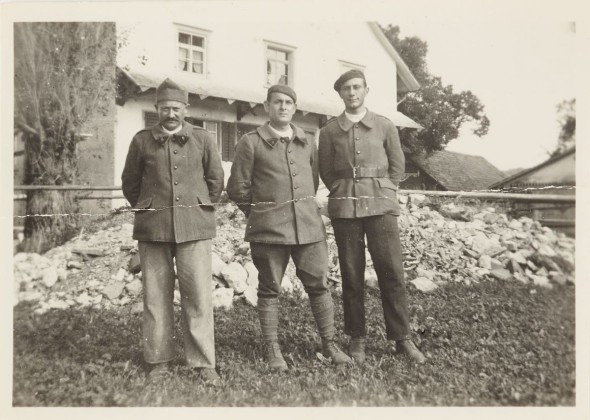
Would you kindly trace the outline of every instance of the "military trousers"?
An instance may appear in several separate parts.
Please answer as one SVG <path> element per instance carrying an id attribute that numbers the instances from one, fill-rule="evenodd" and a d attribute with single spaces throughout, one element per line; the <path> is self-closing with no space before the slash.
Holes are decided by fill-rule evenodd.
<path id="1" fill-rule="evenodd" d="M 282 280 L 290 257 L 292 258 L 296 269 L 296 275 L 301 281 L 307 294 L 311 296 L 318 296 L 329 293 L 327 280 L 328 264 L 328 253 L 326 240 L 312 243 L 297 245 L 274 244 L 251 242 L 250 244 L 253 263 L 259 272 L 258 298 L 277 298 L 280 292 Z"/>
<path id="2" fill-rule="evenodd" d="M 366 261 L 365 256 L 365 237 L 377 276 L 380 291 L 387 338 L 391 340 L 404 340 L 410 338 L 409 315 L 403 268 L 401 245 L 397 217 L 391 214 L 346 219 L 342 218 L 331 219 L 339 256 L 339 261 L 342 278 L 344 322 L 346 334 L 352 337 L 364 337 L 366 333 L 364 294 Z"/>
<path id="3" fill-rule="evenodd" d="M 139 241 L 139 251 L 143 285 L 143 344 L 144 358 L 147 363 L 158 363 L 171 361 L 175 358 L 174 333 L 174 310 L 175 264 L 181 298 L 181 322 L 183 335 L 185 358 L 188 365 L 192 367 L 215 368 L 213 308 L 212 302 L 211 239 L 182 243 Z"/>

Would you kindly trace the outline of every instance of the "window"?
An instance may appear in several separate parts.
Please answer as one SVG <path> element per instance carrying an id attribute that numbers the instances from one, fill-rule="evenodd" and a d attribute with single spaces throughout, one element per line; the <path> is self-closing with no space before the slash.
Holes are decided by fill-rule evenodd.
<path id="1" fill-rule="evenodd" d="M 180 29 L 178 32 L 178 68 L 182 71 L 203 75 L 206 73 L 206 43 L 207 39 L 205 34 L 197 32 Z"/>
<path id="2" fill-rule="evenodd" d="M 222 137 L 220 128 L 220 123 L 213 121 L 206 121 L 198 119 L 191 117 L 185 117 L 185 121 L 192 125 L 197 126 L 203 128 L 213 135 L 216 141 L 219 153 L 221 154 L 222 150 Z M 159 123 L 159 118 L 157 112 L 147 112 L 147 110 L 144 114 L 144 119 L 145 127 L 151 127 Z"/>
<path id="3" fill-rule="evenodd" d="M 275 84 L 292 85 L 290 78 L 292 70 L 291 65 L 293 49 L 288 47 L 267 44 L 266 49 L 266 86 L 270 86 Z"/>

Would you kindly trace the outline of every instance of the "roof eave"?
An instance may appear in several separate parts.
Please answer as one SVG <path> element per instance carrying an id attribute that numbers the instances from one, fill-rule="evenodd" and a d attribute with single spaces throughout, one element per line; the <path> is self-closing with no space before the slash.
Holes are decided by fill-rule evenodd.
<path id="1" fill-rule="evenodd" d="M 404 89 L 398 85 L 398 91 L 403 93 L 420 90 L 420 85 L 408 67 L 399 54 L 394 48 L 386 37 L 381 28 L 377 22 L 368 22 L 375 35 L 385 49 L 392 58 L 396 64 L 398 76 L 406 87 Z"/>

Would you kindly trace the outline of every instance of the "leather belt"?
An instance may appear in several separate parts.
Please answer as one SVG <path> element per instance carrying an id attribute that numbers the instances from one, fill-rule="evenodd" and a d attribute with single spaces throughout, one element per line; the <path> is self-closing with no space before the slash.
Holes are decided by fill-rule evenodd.
<path id="1" fill-rule="evenodd" d="M 334 174 L 336 179 L 349 178 L 379 178 L 388 176 L 388 171 L 386 168 L 360 167 L 356 166 L 356 167 L 339 170 L 335 171 Z"/>

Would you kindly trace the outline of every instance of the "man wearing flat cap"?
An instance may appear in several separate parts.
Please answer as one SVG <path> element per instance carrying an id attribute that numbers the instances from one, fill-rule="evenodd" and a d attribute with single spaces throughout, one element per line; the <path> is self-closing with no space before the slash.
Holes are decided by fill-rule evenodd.
<path id="1" fill-rule="evenodd" d="M 122 176 L 122 190 L 135 212 L 133 236 L 138 242 L 143 285 L 143 348 L 145 361 L 150 367 L 148 378 L 153 381 L 165 378 L 169 363 L 175 358 L 173 302 L 176 270 L 181 297 L 181 316 L 186 364 L 204 381 L 216 384 L 220 379 L 215 370 L 215 358 L 211 280 L 211 240 L 215 235 L 215 219 L 213 203 L 219 200 L 223 187 L 224 174 L 215 141 L 207 131 L 184 121 L 188 104 L 188 92 L 167 78 L 156 90 L 156 107 L 159 117 L 159 124 L 138 132 L 131 142 Z"/>
<path id="2" fill-rule="evenodd" d="M 387 338 L 396 342 L 396 350 L 407 355 L 418 363 L 424 363 L 425 357 L 412 342 L 402 260 L 402 253 L 397 218 L 400 213 L 396 192 L 405 168 L 405 162 L 396 126 L 388 119 L 369 111 L 364 104 L 365 98 L 369 91 L 364 74 L 358 70 L 350 70 L 339 77 L 333 85 L 345 105 L 345 111 L 338 117 L 330 121 L 321 129 L 319 139 L 319 161 L 321 178 L 329 190 L 328 212 L 331 219 L 337 245 L 342 278 L 345 333 L 351 337 L 349 353 L 359 363 L 364 362 L 366 333 L 364 300 L 365 270 L 365 240 L 372 258 L 381 294 Z"/>
<path id="3" fill-rule="evenodd" d="M 264 106 L 270 121 L 243 136 L 236 145 L 235 154 L 227 187 L 229 196 L 248 217 L 245 238 L 250 244 L 253 262 L 259 272 L 258 299 L 257 309 L 265 348 L 264 353 L 270 369 L 281 371 L 288 369 L 278 342 L 279 299 L 281 284 L 289 259 L 293 259 L 297 274 L 309 296 L 311 309 L 321 338 L 323 355 L 337 365 L 348 364 L 353 361 L 337 347 L 334 341 L 335 332 L 333 302 L 327 285 L 328 255 L 324 226 L 315 198 L 319 182 L 317 166 L 317 151 L 315 142 L 308 141 L 303 130 L 291 123 L 296 107 L 297 98 L 293 89 L 284 85 L 274 85 L 269 88 Z"/>

